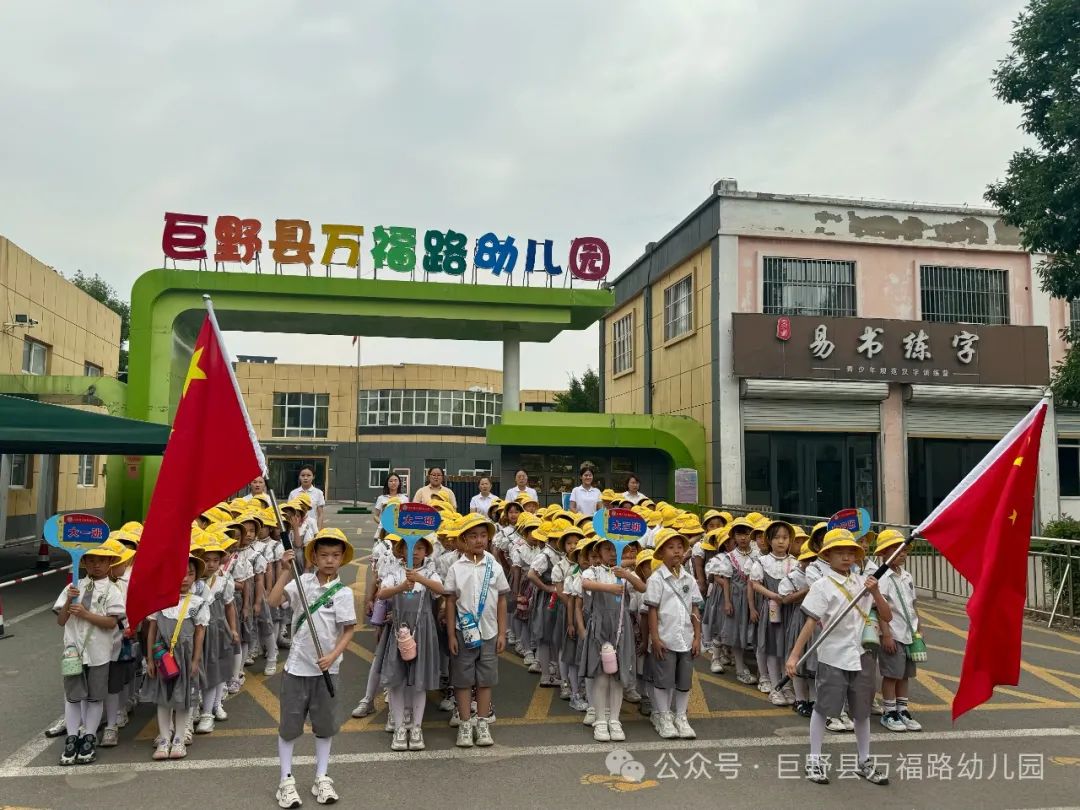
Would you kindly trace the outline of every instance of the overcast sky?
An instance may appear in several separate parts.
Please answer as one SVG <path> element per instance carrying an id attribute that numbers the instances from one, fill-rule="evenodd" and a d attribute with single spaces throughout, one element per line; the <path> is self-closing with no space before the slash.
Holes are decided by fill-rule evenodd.
<path id="1" fill-rule="evenodd" d="M 271 228 L 276 217 L 359 224 L 453 228 L 474 237 L 484 232 L 553 238 L 563 256 L 573 235 L 602 235 L 612 246 L 613 277 L 707 196 L 716 178 L 736 177 L 742 190 L 981 204 L 984 186 L 1001 175 L 1010 153 L 1022 143 L 1016 111 L 992 96 L 989 73 L 1006 51 L 1011 22 L 1023 4 L 1015 0 L 913 0 L 903 3 L 714 0 L 710 2 L 382 3 L 256 1 L 83 3 L 6 0 L 0 14 L 0 233 L 62 272 L 97 272 L 126 295 L 139 273 L 159 265 L 163 211 L 253 216 Z M 564 387 L 568 374 L 598 363 L 596 327 L 523 348 L 523 387 Z M 363 341 L 364 363 L 428 362 L 501 367 L 499 344 L 371 339 Z M 231 353 L 277 355 L 282 362 L 355 363 L 349 337 L 229 335 Z"/>

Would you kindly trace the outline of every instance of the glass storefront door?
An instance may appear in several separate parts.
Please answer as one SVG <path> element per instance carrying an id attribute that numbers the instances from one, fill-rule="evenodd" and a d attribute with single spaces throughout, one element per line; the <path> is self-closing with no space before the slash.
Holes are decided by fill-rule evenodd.
<path id="1" fill-rule="evenodd" d="M 909 516 L 910 522 L 917 524 L 923 520 L 979 462 L 997 444 L 992 441 L 909 438 L 908 442 Z"/>

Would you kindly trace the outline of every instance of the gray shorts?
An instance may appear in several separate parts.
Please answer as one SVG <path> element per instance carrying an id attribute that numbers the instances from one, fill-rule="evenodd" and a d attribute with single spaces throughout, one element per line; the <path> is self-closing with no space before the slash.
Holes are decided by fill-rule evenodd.
<path id="1" fill-rule="evenodd" d="M 330 696 L 323 676 L 299 676 L 284 672 L 282 678 L 280 693 L 280 711 L 279 734 L 285 741 L 292 741 L 302 736 L 306 719 L 310 720 L 315 737 L 327 738 L 335 736 L 339 730 L 341 723 L 338 698 Z M 339 694 L 338 675 L 330 675 L 335 689 L 335 694 Z"/>
<path id="2" fill-rule="evenodd" d="M 872 701 L 876 690 L 874 659 L 874 653 L 864 652 L 861 658 L 861 670 L 850 671 L 837 668 L 819 660 L 816 672 L 816 700 L 813 710 L 827 717 L 838 717 L 844 710 L 846 705 L 849 715 L 853 720 L 860 721 L 870 717 Z"/>
<path id="3" fill-rule="evenodd" d="M 63 677 L 65 697 L 68 702 L 79 702 L 84 700 L 95 701 L 103 701 L 109 693 L 109 678 L 110 664 L 106 663 L 98 666 L 84 666 L 82 675 L 67 676 Z"/>
<path id="4" fill-rule="evenodd" d="M 896 641 L 896 650 L 893 654 L 886 653 L 883 645 L 879 648 L 878 661 L 880 673 L 883 678 L 898 679 L 907 679 L 916 677 L 917 669 L 915 662 L 907 658 L 905 645 Z"/>
<path id="5" fill-rule="evenodd" d="M 652 683 L 655 688 L 667 690 L 673 688 L 682 692 L 688 692 L 692 687 L 693 659 L 691 651 L 679 652 L 667 650 L 662 661 L 652 656 Z"/>
<path id="6" fill-rule="evenodd" d="M 483 640 L 481 647 L 470 649 L 465 647 L 462 632 L 458 629 L 454 629 L 457 637 L 458 655 L 450 657 L 450 676 L 452 686 L 456 689 L 464 689 L 474 687 L 493 687 L 498 685 L 498 658 L 496 652 L 496 639 Z"/>

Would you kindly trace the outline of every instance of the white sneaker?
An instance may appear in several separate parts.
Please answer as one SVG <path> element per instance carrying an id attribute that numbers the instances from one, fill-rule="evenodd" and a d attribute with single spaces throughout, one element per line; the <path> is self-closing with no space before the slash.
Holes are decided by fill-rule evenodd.
<path id="1" fill-rule="evenodd" d="M 302 806 L 302 801 L 296 789 L 295 777 L 289 776 L 280 782 L 279 786 L 276 793 L 276 797 L 279 807 L 284 808 L 298 808 Z"/>
<path id="2" fill-rule="evenodd" d="M 159 739 L 152 757 L 155 760 L 166 760 L 169 758 L 170 748 L 170 743 L 166 740 Z"/>
<path id="3" fill-rule="evenodd" d="M 118 731 L 116 728 L 106 727 L 103 731 L 100 742 L 98 743 L 99 747 L 114 747 L 118 745 Z"/>
<path id="4" fill-rule="evenodd" d="M 386 724 L 384 728 L 384 731 L 391 734 L 394 733 L 395 729 L 391 718 L 388 712 L 388 716 Z"/>
<path id="5" fill-rule="evenodd" d="M 756 682 L 752 674 L 747 670 L 737 674 L 736 677 L 737 682 L 747 685 L 754 685 Z"/>
<path id="6" fill-rule="evenodd" d="M 483 718 L 477 718 L 475 725 L 475 745 L 482 747 L 488 747 L 493 745 L 494 743 L 490 730 L 488 721 Z"/>
<path id="7" fill-rule="evenodd" d="M 620 742 L 625 741 L 626 737 L 621 722 L 613 720 L 608 723 L 608 728 L 610 740 L 614 742 Z"/>
<path id="8" fill-rule="evenodd" d="M 213 714 L 215 720 L 220 722 L 228 720 L 228 715 L 221 705 L 219 705 L 214 707 Z"/>
<path id="9" fill-rule="evenodd" d="M 532 674 L 539 674 L 541 671 L 541 667 L 538 661 L 533 660 L 533 662 L 527 666 L 527 671 Z"/>
<path id="10" fill-rule="evenodd" d="M 597 720 L 597 712 L 595 708 L 590 705 L 586 710 L 582 721 L 585 726 L 593 726 Z"/>
<path id="11" fill-rule="evenodd" d="M 449 725 L 452 727 L 460 727 L 462 723 L 457 707 L 455 706 L 452 712 L 451 716 L 449 720 Z"/>
<path id="12" fill-rule="evenodd" d="M 413 751 L 418 751 L 426 749 L 423 737 L 422 729 L 418 727 L 414 727 L 409 731 L 408 750 Z"/>
<path id="13" fill-rule="evenodd" d="M 673 715 L 668 712 L 655 713 L 655 726 L 660 737 L 666 739 L 673 739 L 678 737 L 678 733 L 673 722 Z"/>
<path id="14" fill-rule="evenodd" d="M 854 729 L 854 722 L 850 718 L 846 711 L 841 713 L 840 720 L 844 727 L 844 732 L 852 732 Z"/>
<path id="15" fill-rule="evenodd" d="M 311 789 L 312 795 L 316 797 L 316 801 L 320 804 L 332 804 L 338 801 L 339 798 L 333 786 L 333 780 L 329 777 L 325 775 L 317 778 Z"/>
<path id="16" fill-rule="evenodd" d="M 624 700 L 629 703 L 636 704 L 641 702 L 642 697 L 636 688 L 632 687 L 625 691 L 624 696 Z"/>
<path id="17" fill-rule="evenodd" d="M 826 722 L 826 730 L 835 733 L 842 733 L 846 731 L 843 721 L 837 717 L 829 717 Z"/>
<path id="18" fill-rule="evenodd" d="M 710 672 L 716 674 L 723 674 L 725 670 L 724 666 L 719 657 L 712 659 L 710 666 Z"/>
<path id="19" fill-rule="evenodd" d="M 785 699 L 785 705 L 794 705 L 796 702 L 796 696 L 793 687 L 789 684 L 781 691 Z"/>
<path id="20" fill-rule="evenodd" d="M 560 691 L 559 695 L 560 699 L 565 700 L 569 700 L 571 696 L 571 692 L 569 682 L 563 681 L 560 685 Z"/>
<path id="21" fill-rule="evenodd" d="M 439 710 L 446 712 L 450 712 L 454 709 L 455 705 L 454 699 L 450 696 L 446 696 L 440 701 Z M 355 712 L 353 716 L 364 716 L 362 715 L 356 715 Z"/>
<path id="22" fill-rule="evenodd" d="M 773 691 L 771 683 L 768 677 L 759 677 L 757 685 L 758 691 L 767 694 Z"/>
<path id="23" fill-rule="evenodd" d="M 169 754 L 169 759 L 182 759 L 187 757 L 186 743 L 177 742 L 174 740 L 171 746 Z"/>
<path id="24" fill-rule="evenodd" d="M 196 734 L 208 734 L 214 732 L 215 720 L 213 714 L 204 714 L 199 717 L 195 730 Z"/>
<path id="25" fill-rule="evenodd" d="M 569 705 L 572 710 L 580 712 L 585 712 L 588 708 L 587 702 L 580 696 L 571 696 Z"/>
<path id="26" fill-rule="evenodd" d="M 45 730 L 45 736 L 49 738 L 54 738 L 64 736 L 66 735 L 66 718 L 62 716 L 49 727 Z"/>
<path id="27" fill-rule="evenodd" d="M 408 730 L 403 726 L 395 728 L 390 748 L 393 751 L 408 751 Z"/>
<path id="28" fill-rule="evenodd" d="M 889 712 L 881 716 L 880 724 L 891 732 L 901 732 L 906 733 L 908 729 L 897 712 Z"/>
<path id="29" fill-rule="evenodd" d="M 913 718 L 907 709 L 903 709 L 899 711 L 899 716 L 906 729 L 913 732 L 922 731 L 922 727 L 920 723 Z"/>
<path id="30" fill-rule="evenodd" d="M 473 732 L 471 723 L 459 724 L 456 745 L 457 747 L 466 748 L 473 747 Z"/>
<path id="31" fill-rule="evenodd" d="M 269 677 L 275 675 L 277 671 L 277 661 L 269 661 L 265 664 L 264 671 L 264 676 Z"/>
<path id="32" fill-rule="evenodd" d="M 673 723 L 674 729 L 680 739 L 696 739 L 696 733 L 690 725 L 686 715 L 675 715 Z"/>
<path id="33" fill-rule="evenodd" d="M 524 663 L 528 668 L 535 664 L 538 665 L 538 661 L 537 660 L 531 651 L 525 651 L 524 656 Z M 539 672 L 539 668 L 535 671 Z"/>
<path id="34" fill-rule="evenodd" d="M 607 712 L 603 712 L 597 719 L 593 727 L 593 736 L 595 741 L 602 742 L 610 742 L 611 738 L 607 718 Z"/>
<path id="35" fill-rule="evenodd" d="M 769 693 L 769 700 L 772 705 L 779 706 L 787 705 L 786 699 L 782 692 L 774 690 Z"/>
<path id="36" fill-rule="evenodd" d="M 190 728 L 184 732 L 183 745 L 187 746 L 192 744 L 194 739 L 194 728 Z"/>
<path id="37" fill-rule="evenodd" d="M 371 701 L 369 701 L 366 697 L 361 699 L 361 700 L 351 713 L 351 716 L 355 718 L 361 718 L 373 713 L 374 709 Z"/>
<path id="38" fill-rule="evenodd" d="M 123 728 L 127 726 L 129 722 L 129 712 L 125 709 L 119 709 L 117 716 L 117 729 Z"/>
<path id="39" fill-rule="evenodd" d="M 872 702 L 871 711 L 871 715 L 878 716 L 883 716 L 885 713 L 884 704 L 882 698 L 878 696 L 875 696 Z"/>

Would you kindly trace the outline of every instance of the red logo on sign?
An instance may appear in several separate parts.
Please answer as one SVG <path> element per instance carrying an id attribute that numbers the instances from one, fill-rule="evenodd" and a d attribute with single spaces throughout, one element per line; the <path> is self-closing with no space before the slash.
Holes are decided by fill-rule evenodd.
<path id="1" fill-rule="evenodd" d="M 776 335 L 779 340 L 786 341 L 790 339 L 791 335 L 791 325 L 790 318 L 786 317 L 787 316 L 778 318 L 777 323 Z"/>

